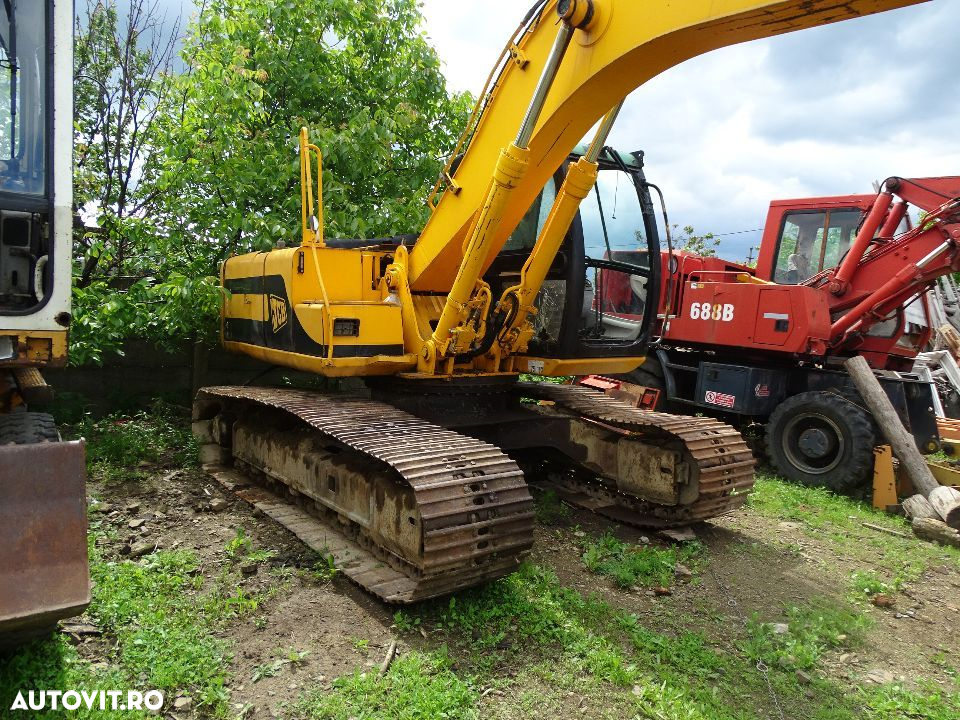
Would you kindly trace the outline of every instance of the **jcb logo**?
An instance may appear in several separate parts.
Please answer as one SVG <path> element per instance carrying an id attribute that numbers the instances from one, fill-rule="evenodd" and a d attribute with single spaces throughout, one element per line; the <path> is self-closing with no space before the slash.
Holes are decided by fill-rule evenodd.
<path id="1" fill-rule="evenodd" d="M 272 328 L 274 334 L 278 333 L 287 323 L 288 317 L 287 303 L 285 299 L 271 294 L 268 299 L 269 305 L 270 317 Z"/>

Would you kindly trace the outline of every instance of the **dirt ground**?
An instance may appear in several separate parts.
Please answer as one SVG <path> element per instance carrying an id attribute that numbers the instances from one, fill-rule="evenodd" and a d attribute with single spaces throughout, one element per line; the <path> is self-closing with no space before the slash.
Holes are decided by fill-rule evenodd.
<path id="1" fill-rule="evenodd" d="M 104 559 L 120 558 L 143 542 L 162 550 L 185 549 L 196 551 L 205 578 L 214 578 L 233 562 L 225 548 L 241 529 L 254 549 L 273 551 L 273 557 L 242 576 L 241 585 L 248 592 L 276 590 L 257 612 L 230 625 L 226 636 L 235 649 L 230 684 L 230 705 L 240 717 L 263 719 L 278 716 L 283 702 L 308 688 L 328 686 L 338 677 L 379 664 L 397 630 L 393 627 L 395 609 L 379 603 L 340 575 L 331 580 L 279 568 L 308 567 L 316 558 L 292 534 L 223 489 L 199 470 L 157 470 L 149 479 L 104 487 L 93 483 L 89 493 L 97 512 L 119 532 L 116 541 L 99 538 Z M 577 509 L 557 524 L 538 527 L 532 561 L 555 571 L 562 584 L 583 593 L 599 593 L 613 606 L 641 616 L 649 627 L 689 628 L 705 632 L 723 643 L 734 643 L 743 631 L 743 618 L 755 615 L 768 622 L 780 622 L 785 604 L 805 603 L 816 597 L 844 598 L 854 571 L 880 570 L 884 536 L 868 528 L 846 539 L 811 531 L 800 523 L 771 519 L 750 508 L 698 528 L 697 533 L 709 552 L 709 566 L 694 577 L 676 584 L 671 595 L 659 596 L 650 590 L 621 591 L 606 578 L 588 572 L 581 559 L 583 538 L 596 537 L 610 528 L 624 541 L 662 543 L 666 541 Z M 960 652 L 960 573 L 956 564 L 935 564 L 895 596 L 893 608 L 881 608 L 861 603 L 875 622 L 857 651 L 830 651 L 820 663 L 821 671 L 849 684 L 868 683 L 883 675 L 909 684 L 918 676 L 950 688 L 955 681 L 937 657 Z M 85 637 L 79 643 L 80 654 L 97 663 L 109 656 L 109 643 L 100 637 Z M 305 658 L 271 677 L 257 670 L 292 651 Z M 399 637 L 401 654 L 409 644 L 432 644 L 428 630 Z M 196 716 L 189 706 L 168 715 L 179 720 Z"/>

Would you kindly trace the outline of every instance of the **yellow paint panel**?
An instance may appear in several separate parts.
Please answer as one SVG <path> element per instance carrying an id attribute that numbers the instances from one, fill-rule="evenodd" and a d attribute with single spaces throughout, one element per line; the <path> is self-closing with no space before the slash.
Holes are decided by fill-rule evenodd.
<path id="1" fill-rule="evenodd" d="M 334 319 L 359 320 L 360 336 L 334 337 L 332 342 L 335 347 L 352 345 L 370 347 L 393 346 L 402 347 L 403 343 L 400 306 L 377 304 L 368 305 L 358 304 L 331 304 L 331 314 Z M 301 304 L 294 307 L 297 317 L 307 334 L 318 344 L 325 345 L 326 309 L 322 304 Z"/>
<path id="2" fill-rule="evenodd" d="M 224 347 L 229 351 L 242 353 L 268 363 L 330 377 L 377 376 L 393 375 L 416 368 L 416 356 L 411 354 L 396 356 L 378 356 L 363 358 L 338 358 L 335 365 L 322 358 L 237 342 L 224 342 Z"/>
<path id="3" fill-rule="evenodd" d="M 234 293 L 224 301 L 224 311 L 227 317 L 261 321 L 269 321 L 269 315 L 264 301 L 266 296 L 259 294 L 244 294 Z"/>
<path id="4" fill-rule="evenodd" d="M 516 366 L 520 372 L 553 377 L 560 377 L 576 375 L 601 374 L 619 374 L 629 372 L 639 367 L 645 362 L 645 357 L 595 358 L 562 359 L 524 357 L 517 357 Z"/>
<path id="5" fill-rule="evenodd" d="M 0 367 L 6 367 L 61 366 L 66 363 L 67 357 L 68 334 L 67 330 L 47 332 L 16 330 L 0 330 L 0 336 L 11 337 L 13 346 L 17 349 L 17 357 L 10 360 L 0 361 Z"/>

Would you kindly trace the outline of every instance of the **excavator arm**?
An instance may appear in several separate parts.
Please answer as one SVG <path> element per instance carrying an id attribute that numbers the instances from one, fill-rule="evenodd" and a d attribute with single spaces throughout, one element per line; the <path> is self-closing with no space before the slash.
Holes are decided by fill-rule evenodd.
<path id="1" fill-rule="evenodd" d="M 715 48 L 909 5 L 917 0 L 792 0 L 777 2 L 692 0 L 682 3 L 661 0 L 639 3 L 629 0 L 544 0 L 535 4 L 508 44 L 501 67 L 481 97 L 455 170 L 448 166 L 441 177 L 445 187 L 429 221 L 400 273 L 415 302 L 418 293 L 448 293 L 441 315 L 429 328 L 420 326 L 419 371 L 429 374 L 451 372 L 453 356 L 464 358 L 477 349 L 477 329 L 491 321 L 495 311 L 502 317 L 511 310 L 480 298 L 490 293 L 481 278 L 546 182 L 589 129 L 620 103 L 633 89 L 670 67 Z M 540 253 L 559 244 L 546 238 L 536 246 Z M 601 144 L 610 128 L 604 123 L 595 141 Z M 506 355 L 518 349 L 508 341 L 501 348 Z M 563 195 L 568 208 L 577 209 L 567 192 Z M 551 229 L 554 235 L 566 231 L 558 222 Z M 550 256 L 538 258 L 540 266 L 553 260 Z M 524 289 L 535 294 L 540 288 L 530 284 Z M 523 330 L 514 327 L 515 337 L 523 337 Z"/>
<path id="2" fill-rule="evenodd" d="M 605 114 L 637 87 L 673 66 L 713 49 L 912 5 L 924 0 L 685 0 L 679 3 L 674 0 L 591 0 L 592 14 L 585 26 L 575 30 L 558 69 L 529 142 L 527 169 L 512 191 L 510 204 L 493 234 L 486 261 L 493 259 L 538 193 L 574 147 Z M 446 291 L 461 266 L 463 243 L 483 206 L 501 150 L 510 146 L 523 122 L 558 33 L 558 11 L 571 4 L 571 0 L 538 1 L 508 44 L 503 63 L 480 98 L 478 111 L 455 171 L 446 170 L 452 182 L 447 185 L 411 256 L 409 279 L 413 291 Z"/>
<path id="3" fill-rule="evenodd" d="M 814 277 L 805 284 L 826 289 L 830 294 L 831 313 L 834 318 L 830 334 L 831 347 L 852 346 L 875 325 L 888 319 L 893 312 L 926 292 L 942 276 L 960 270 L 960 177 L 909 179 L 895 177 L 886 180 L 871 209 L 865 216 L 858 233 L 844 259 L 837 268 Z M 895 237 L 894 232 L 906 215 L 909 204 L 924 214 L 917 226 Z"/>

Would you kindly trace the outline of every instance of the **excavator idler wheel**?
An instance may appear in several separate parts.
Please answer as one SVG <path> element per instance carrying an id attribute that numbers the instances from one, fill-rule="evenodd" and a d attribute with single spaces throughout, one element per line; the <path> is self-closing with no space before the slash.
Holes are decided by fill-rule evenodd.
<path id="1" fill-rule="evenodd" d="M 768 454 L 776 470 L 786 478 L 808 486 L 821 486 L 843 494 L 862 488 L 872 472 L 875 437 L 873 425 L 868 414 L 861 408 L 838 395 L 826 392 L 806 392 L 791 397 L 781 403 L 769 418 L 766 437 Z"/>

